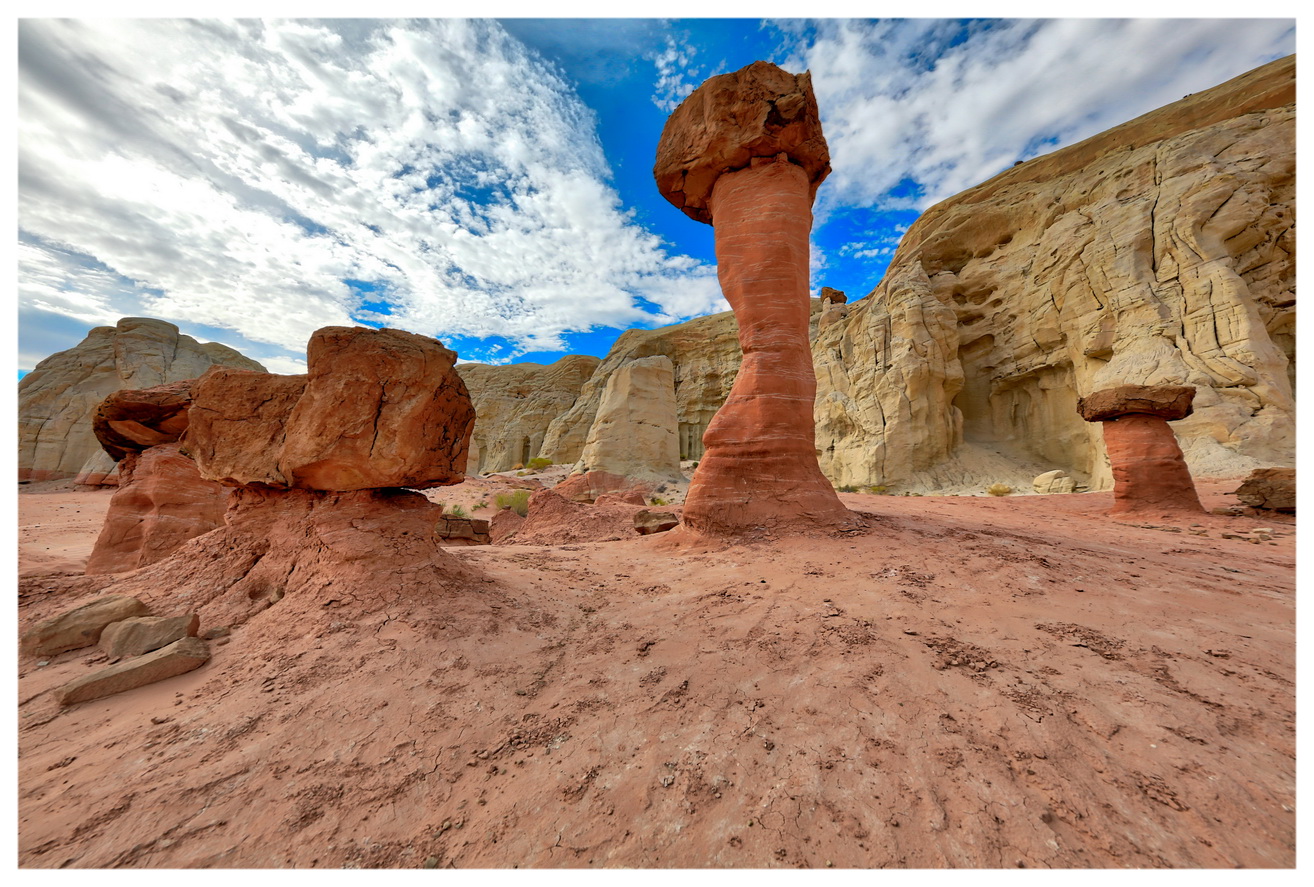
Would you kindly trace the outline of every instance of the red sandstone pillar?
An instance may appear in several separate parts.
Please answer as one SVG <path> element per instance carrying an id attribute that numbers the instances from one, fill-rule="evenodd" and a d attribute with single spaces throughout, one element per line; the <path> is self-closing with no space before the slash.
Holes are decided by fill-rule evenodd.
<path id="1" fill-rule="evenodd" d="M 1110 514 L 1155 510 L 1180 510 L 1203 512 L 1203 508 L 1184 459 L 1183 454 L 1167 421 L 1160 417 L 1141 414 L 1131 414 L 1103 422 L 1104 441 L 1111 465 L 1114 482 L 1114 505 Z"/>
<path id="2" fill-rule="evenodd" d="M 1105 444 L 1114 481 L 1114 500 L 1113 515 L 1154 511 L 1204 512 L 1182 452 L 1167 422 L 1191 415 L 1195 388 L 1187 386 L 1140 386 L 1128 385 L 1098 391 L 1078 401 L 1078 411 L 1085 420 L 1102 422 Z"/>
<path id="3" fill-rule="evenodd" d="M 694 219 L 714 224 L 719 283 L 737 318 L 743 360 L 730 395 L 703 435 L 704 451 L 683 507 L 683 525 L 698 534 L 732 536 L 764 529 L 783 532 L 858 524 L 819 469 L 815 449 L 814 404 L 816 385 L 809 342 L 809 239 L 815 190 L 830 168 L 808 75 L 792 75 L 761 61 L 740 71 L 712 78 L 695 91 L 672 115 L 664 131 L 654 174 L 664 195 Z"/>

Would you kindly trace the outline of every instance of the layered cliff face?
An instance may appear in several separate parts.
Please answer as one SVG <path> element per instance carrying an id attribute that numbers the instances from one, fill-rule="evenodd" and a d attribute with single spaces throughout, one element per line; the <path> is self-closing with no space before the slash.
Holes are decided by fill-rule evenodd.
<path id="1" fill-rule="evenodd" d="M 1194 416 L 1173 425 L 1191 470 L 1198 476 L 1236 476 L 1260 466 L 1294 464 L 1295 319 L 1294 60 L 1289 57 L 1054 153 L 1022 164 L 929 209 L 907 233 L 879 286 L 865 299 L 848 303 L 831 290 L 812 306 L 812 349 L 818 387 L 815 408 L 817 450 L 822 470 L 835 485 L 884 484 L 895 490 L 959 490 L 999 481 L 1026 486 L 1037 473 L 1062 468 L 1093 489 L 1108 488 L 1112 482 L 1100 429 L 1083 422 L 1075 409 L 1079 396 L 1116 385 L 1191 385 L 1198 389 Z M 741 362 L 733 314 L 724 313 L 661 329 L 627 331 L 580 389 L 572 407 L 545 422 L 546 409 L 525 422 L 484 419 L 485 378 L 514 368 L 462 366 L 484 426 L 531 445 L 495 463 L 501 469 L 540 453 L 566 465 L 579 460 L 610 376 L 631 361 L 663 354 L 674 366 L 681 457 L 700 459 L 702 434 L 729 392 Z"/>
<path id="2" fill-rule="evenodd" d="M 198 377 L 213 364 L 264 372 L 262 365 L 219 343 L 199 343 L 168 322 L 144 318 L 124 318 L 113 327 L 95 327 L 79 345 L 44 359 L 19 382 L 19 481 L 36 481 L 104 475 L 114 465 L 102 449 L 92 429 L 92 414 L 106 397 L 120 389 L 142 389 Z"/>
<path id="3" fill-rule="evenodd" d="M 730 311 L 668 327 L 652 330 L 628 330 L 616 341 L 607 357 L 584 385 L 574 406 L 551 422 L 544 438 L 543 451 L 559 463 L 570 464 L 579 460 L 601 403 L 609 376 L 629 361 L 658 356 L 666 356 L 673 364 L 680 453 L 682 459 L 699 459 L 702 454 L 702 435 L 732 387 L 741 359 L 734 316 Z"/>
<path id="4" fill-rule="evenodd" d="M 1119 384 L 1196 386 L 1196 414 L 1174 426 L 1194 474 L 1235 476 L 1260 465 L 1289 465 L 1294 460 L 1295 162 L 1294 59 L 1287 58 L 1067 148 L 1018 166 L 929 210 L 908 231 L 879 287 L 818 333 L 813 349 L 819 384 L 816 412 L 823 471 L 837 484 L 883 483 L 917 488 L 966 482 L 985 465 L 1065 468 L 1098 489 L 1110 485 L 1101 433 L 1077 416 L 1077 397 Z"/>
<path id="5" fill-rule="evenodd" d="M 467 471 L 471 474 L 490 471 L 504 471 L 540 456 L 566 461 L 544 448 L 544 438 L 550 422 L 574 406 L 583 387 L 601 361 L 591 356 L 569 355 L 548 366 L 532 363 L 504 365 L 460 364 L 455 369 L 466 384 L 476 411 L 476 422 L 471 441 Z"/>

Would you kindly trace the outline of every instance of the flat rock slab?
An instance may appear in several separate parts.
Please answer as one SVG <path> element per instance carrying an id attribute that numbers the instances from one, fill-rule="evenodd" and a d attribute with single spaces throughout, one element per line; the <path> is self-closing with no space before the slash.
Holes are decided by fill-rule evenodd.
<path id="1" fill-rule="evenodd" d="M 199 628 L 199 616 L 196 612 L 172 617 L 135 617 L 110 624 L 103 631 L 100 640 L 100 647 L 110 659 L 134 657 L 159 649 L 182 638 L 197 635 Z"/>
<path id="2" fill-rule="evenodd" d="M 200 667 L 210 658 L 209 648 L 205 641 L 195 637 L 185 637 L 156 651 L 115 664 L 73 681 L 55 691 L 56 699 L 65 706 L 109 696 L 185 673 Z"/>
<path id="3" fill-rule="evenodd" d="M 151 615 L 145 604 L 135 598 L 123 595 L 108 595 L 38 623 L 25 632 L 21 640 L 21 652 L 39 656 L 48 656 L 98 643 L 106 626 L 125 619 Z"/>
<path id="4" fill-rule="evenodd" d="M 1153 386 L 1126 385 L 1100 390 L 1078 400 L 1078 412 L 1086 422 L 1107 421 L 1134 414 L 1155 416 L 1170 421 L 1178 420 L 1191 415 L 1196 388 L 1189 386 Z"/>

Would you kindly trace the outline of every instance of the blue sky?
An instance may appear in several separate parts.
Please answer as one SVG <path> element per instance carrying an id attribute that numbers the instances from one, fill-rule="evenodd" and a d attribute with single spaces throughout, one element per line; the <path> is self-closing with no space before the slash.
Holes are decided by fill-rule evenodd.
<path id="1" fill-rule="evenodd" d="M 550 362 L 569 352 L 603 355 L 623 329 L 666 325 L 726 308 L 716 284 L 711 228 L 688 219 L 658 195 L 650 174 L 657 141 L 668 112 L 703 79 L 761 59 L 812 73 L 835 171 L 819 191 L 813 241 L 812 287 L 832 286 L 860 298 L 877 285 L 900 236 L 921 210 L 1020 161 L 1073 142 L 1295 51 L 1294 20 L 747 20 L 174 20 L 29 19 L 18 25 L 18 369 L 79 342 L 89 328 L 135 314 L 167 319 L 202 341 L 223 341 L 278 372 L 302 371 L 306 339 L 319 326 L 359 323 L 394 326 L 439 338 L 466 360 Z"/>

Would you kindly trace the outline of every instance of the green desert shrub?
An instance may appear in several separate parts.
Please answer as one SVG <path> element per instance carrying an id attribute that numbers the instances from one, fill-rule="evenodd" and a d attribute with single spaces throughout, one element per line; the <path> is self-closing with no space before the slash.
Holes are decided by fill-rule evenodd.
<path id="1" fill-rule="evenodd" d="M 527 464 L 528 469 L 539 470 L 552 466 L 553 462 L 550 458 L 542 457 L 536 457 L 529 460 Z"/>
<path id="2" fill-rule="evenodd" d="M 449 516 L 460 519 L 468 518 L 463 506 L 455 504 L 444 508 L 444 513 Z"/>
<path id="3" fill-rule="evenodd" d="M 837 488 L 839 492 L 848 493 L 854 493 L 858 491 L 857 487 L 853 485 L 843 485 Z"/>
<path id="4" fill-rule="evenodd" d="M 512 492 L 495 494 L 495 503 L 498 510 L 511 509 L 524 518 L 527 514 L 530 490 L 517 490 Z"/>
<path id="5" fill-rule="evenodd" d="M 994 483 L 984 490 L 990 495 L 995 496 L 1006 496 L 1014 492 L 1012 487 L 1002 483 Z"/>

